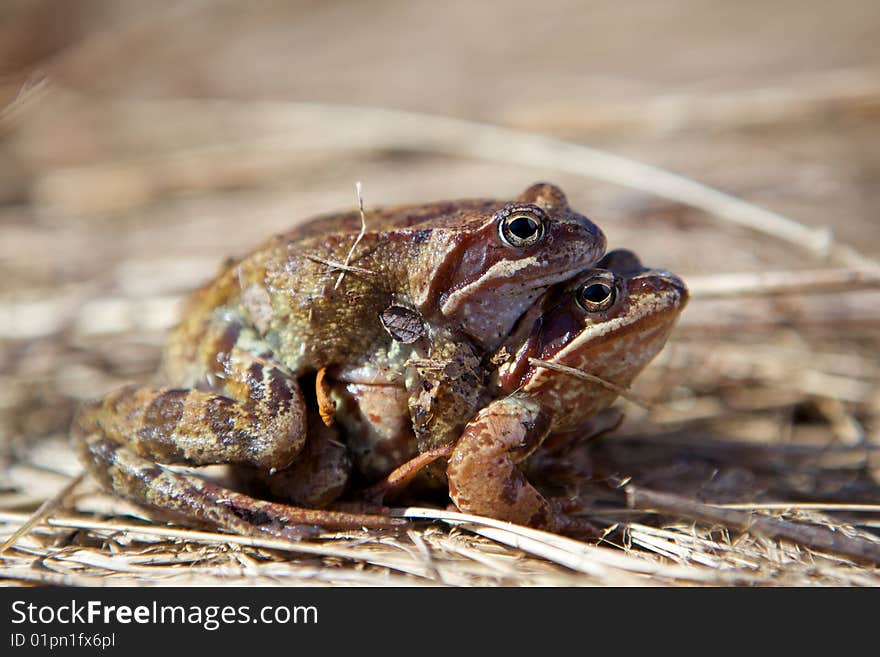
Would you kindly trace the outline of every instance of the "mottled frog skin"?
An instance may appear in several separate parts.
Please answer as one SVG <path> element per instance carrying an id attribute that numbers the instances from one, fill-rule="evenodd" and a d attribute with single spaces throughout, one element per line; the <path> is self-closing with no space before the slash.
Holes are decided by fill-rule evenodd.
<path id="1" fill-rule="evenodd" d="M 469 200 L 367 211 L 365 233 L 358 235 L 361 219 L 357 212 L 320 218 L 276 237 L 245 257 L 228 263 L 214 281 L 197 292 L 186 304 L 181 322 L 170 337 L 163 364 L 165 386 L 127 387 L 83 408 L 74 423 L 72 435 L 88 468 L 106 488 L 126 498 L 194 520 L 236 531 L 296 538 L 313 525 L 341 527 L 394 525 L 392 518 L 303 509 L 250 498 L 161 465 L 229 464 L 261 474 L 274 491 L 307 506 L 325 506 L 345 490 L 353 463 L 335 427 L 325 427 L 314 410 L 311 388 L 299 386 L 317 371 L 344 385 L 400 385 L 412 360 L 465 363 L 477 380 L 484 375 L 473 355 L 496 348 L 520 316 L 547 288 L 587 268 L 604 253 L 605 238 L 594 224 L 570 208 L 560 189 L 539 183 L 511 201 Z M 410 396 L 427 387 L 450 385 L 445 376 L 432 383 L 429 367 L 409 379 Z M 403 338 L 397 317 L 415 317 L 422 327 Z M 477 400 L 456 398 L 447 406 L 460 415 L 456 404 L 477 405 Z M 423 405 L 407 400 L 415 414 Z"/>

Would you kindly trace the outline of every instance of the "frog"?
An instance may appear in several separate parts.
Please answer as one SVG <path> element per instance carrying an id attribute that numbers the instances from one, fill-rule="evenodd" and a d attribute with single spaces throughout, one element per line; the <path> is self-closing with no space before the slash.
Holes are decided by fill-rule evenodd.
<path id="1" fill-rule="evenodd" d="M 592 526 L 563 513 L 563 506 L 547 500 L 527 479 L 528 460 L 548 441 L 556 446 L 576 444 L 595 431 L 603 431 L 612 417 L 611 428 L 621 419 L 618 413 L 599 418 L 663 347 L 688 299 L 687 287 L 679 277 L 665 270 L 646 268 L 634 252 L 619 248 L 609 253 L 591 269 L 548 290 L 524 315 L 499 349 L 482 360 L 489 371 L 481 391 L 482 407 L 464 419 L 456 441 L 419 450 L 410 427 L 411 459 L 373 484 L 363 494 L 374 502 L 406 492 L 414 483 L 421 491 L 442 480 L 452 501 L 459 510 L 568 534 L 581 535 L 591 532 Z M 395 426 L 401 443 L 408 428 L 401 408 L 406 391 L 375 387 L 371 393 L 339 407 L 343 413 L 352 414 L 358 420 L 339 419 L 358 440 L 368 440 L 370 423 L 363 418 L 379 416 L 372 411 L 382 407 L 381 427 Z M 426 482 L 425 472 L 441 466 L 447 475 L 441 480 L 433 474 Z M 366 410 L 356 406 L 366 403 Z"/>
<path id="2" fill-rule="evenodd" d="M 398 386 L 406 375 L 407 363 L 426 359 L 468 364 L 477 379 L 482 375 L 474 355 L 497 347 L 523 312 L 548 288 L 590 266 L 605 250 L 605 235 L 592 221 L 571 209 L 561 189 L 539 182 L 512 200 L 476 199 L 403 206 L 320 217 L 274 237 L 244 257 L 227 261 L 215 279 L 195 292 L 184 305 L 182 319 L 170 336 L 163 356 L 163 383 L 155 386 L 127 386 L 83 407 L 74 420 L 70 434 L 83 462 L 103 487 L 115 494 L 181 518 L 236 532 L 296 539 L 320 526 L 334 528 L 399 526 L 399 520 L 379 514 L 355 514 L 316 508 L 329 505 L 346 487 L 352 471 L 352 458 L 326 414 L 313 410 L 327 401 L 319 383 L 325 376 L 341 384 Z M 222 464 L 257 473 L 275 489 L 293 490 L 293 505 L 255 498 L 167 466 L 198 466 Z M 400 452 L 386 469 L 410 456 Z M 423 385 L 430 385 L 428 370 L 422 370 Z M 415 413 L 422 405 L 408 402 Z"/>
<path id="3" fill-rule="evenodd" d="M 450 500 L 462 511 L 563 534 L 590 533 L 590 526 L 564 513 L 564 508 L 543 496 L 529 481 L 523 468 L 548 437 L 578 433 L 588 434 L 594 417 L 613 403 L 663 348 L 688 300 L 687 286 L 679 277 L 666 270 L 645 268 L 635 253 L 621 248 L 607 254 L 597 265 L 568 283 L 551 289 L 523 318 L 494 358 L 500 364 L 493 374 L 494 398 L 467 425 L 449 454 L 447 472 Z"/>

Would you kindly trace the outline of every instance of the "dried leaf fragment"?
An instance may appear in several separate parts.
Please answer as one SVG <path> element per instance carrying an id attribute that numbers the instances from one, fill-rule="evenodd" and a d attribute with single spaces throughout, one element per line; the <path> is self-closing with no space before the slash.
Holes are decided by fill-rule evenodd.
<path id="1" fill-rule="evenodd" d="M 404 344 L 411 344 L 425 336 L 426 330 L 420 314 L 414 310 L 401 306 L 391 305 L 380 314 L 380 319 L 385 329 L 393 339 Z"/>

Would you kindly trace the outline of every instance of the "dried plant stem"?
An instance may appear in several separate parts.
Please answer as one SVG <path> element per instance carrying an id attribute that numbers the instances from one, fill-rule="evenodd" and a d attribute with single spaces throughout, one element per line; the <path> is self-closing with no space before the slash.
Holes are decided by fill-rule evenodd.
<path id="1" fill-rule="evenodd" d="M 333 269 L 338 269 L 343 271 L 368 275 L 376 275 L 373 271 L 363 268 L 343 263 L 336 262 L 331 260 L 312 255 L 305 255 L 308 259 L 318 263 L 326 265 Z"/>
<path id="2" fill-rule="evenodd" d="M 24 82 L 12 102 L 0 109 L 0 136 L 12 130 L 35 104 L 39 102 L 48 90 L 48 82 L 46 77 L 40 74 L 35 74 Z"/>
<path id="3" fill-rule="evenodd" d="M 529 358 L 529 363 L 538 367 L 541 367 L 555 371 L 592 383 L 599 385 L 614 392 L 621 397 L 647 410 L 651 410 L 651 405 L 646 401 L 639 398 L 631 393 L 628 389 L 581 370 L 558 364 L 549 362 L 534 358 Z"/>
<path id="4" fill-rule="evenodd" d="M 649 575 L 670 579 L 711 583 L 748 581 L 751 577 L 742 573 L 724 573 L 702 568 L 666 564 L 636 557 L 615 549 L 593 545 L 555 534 L 495 519 L 453 511 L 416 507 L 410 507 L 393 513 L 411 519 L 421 518 L 439 520 L 491 539 L 498 542 L 530 553 L 576 571 L 587 573 L 609 583 L 621 585 L 645 585 L 651 582 L 642 578 L 634 579 L 632 575 Z"/>
<path id="5" fill-rule="evenodd" d="M 275 166 L 299 160 L 304 149 L 372 150 L 391 149 L 438 153 L 553 170 L 601 180 L 646 192 L 702 210 L 715 218 L 790 243 L 820 259 L 828 259 L 855 268 L 876 269 L 879 264 L 849 246 L 835 243 L 829 228 L 812 228 L 683 176 L 604 151 L 563 140 L 487 124 L 425 114 L 386 109 L 318 103 L 201 101 L 182 99 L 170 101 L 121 101 L 116 110 L 202 117 L 206 114 L 238 118 L 258 125 L 270 123 L 280 127 L 271 136 L 257 139 L 246 133 L 236 142 L 194 149 L 140 165 L 138 176 L 175 180 L 174 170 L 184 160 L 190 169 L 195 160 L 201 172 L 230 160 L 217 155 L 273 154 L 279 160 Z M 53 172 L 48 176 L 63 176 L 66 189 L 101 189 L 108 171 L 107 163 Z M 53 198 L 54 203 L 64 203 L 64 198 Z M 148 187 L 162 191 L 163 184 Z M 128 163 L 137 170 L 138 163 Z M 179 177 L 186 180 L 185 170 Z"/>
<path id="6" fill-rule="evenodd" d="M 358 207 L 361 221 L 361 228 L 347 255 L 342 267 L 340 267 L 341 271 L 334 286 L 334 290 L 340 286 L 355 250 L 363 238 L 366 230 L 366 221 L 364 209 L 362 190 L 362 185 L 359 180 L 356 184 L 356 191 L 358 203 Z"/>
<path id="7" fill-rule="evenodd" d="M 297 553 L 375 563 L 389 567 L 395 567 L 389 560 L 384 559 L 380 562 L 370 554 L 361 552 L 345 547 L 336 547 L 328 543 L 311 543 L 269 538 L 263 538 L 150 525 L 141 526 L 128 523 L 93 521 L 86 518 L 53 518 L 46 521 L 49 526 L 97 531 L 120 532 L 136 535 L 153 536 L 169 539 L 176 539 L 212 545 L 222 544 L 264 548 Z M 14 519 L 23 515 L 0 511 L 0 520 Z"/>
<path id="8" fill-rule="evenodd" d="M 880 269 L 872 270 L 833 269 L 823 270 L 761 272 L 750 272 L 688 277 L 688 287 L 693 299 L 709 299 L 735 297 L 770 296 L 796 294 L 820 294 L 838 291 L 849 292 L 868 289 L 880 289 Z"/>
<path id="9" fill-rule="evenodd" d="M 693 521 L 717 524 L 772 540 L 787 540 L 817 551 L 826 552 L 862 562 L 880 563 L 880 543 L 857 537 L 850 537 L 821 526 L 811 526 L 773 519 L 733 509 L 707 505 L 679 496 L 642 489 L 631 485 L 625 488 L 629 506 L 636 509 L 651 510 Z"/>
<path id="10" fill-rule="evenodd" d="M 880 505 L 874 504 L 839 503 L 788 503 L 784 502 L 774 503 L 750 502 L 752 503 L 733 503 L 714 505 L 720 508 L 746 510 L 763 510 L 792 511 L 797 510 L 806 511 L 851 512 L 880 513 Z"/>
<path id="11" fill-rule="evenodd" d="M 48 515 L 59 506 L 61 505 L 66 498 L 84 478 L 85 473 L 82 473 L 69 482 L 55 495 L 49 498 L 40 505 L 37 509 L 0 547 L 0 556 Z"/>

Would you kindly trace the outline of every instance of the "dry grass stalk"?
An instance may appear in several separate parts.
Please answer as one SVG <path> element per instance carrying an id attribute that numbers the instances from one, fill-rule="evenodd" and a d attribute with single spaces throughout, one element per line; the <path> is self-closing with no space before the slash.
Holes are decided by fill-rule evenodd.
<path id="1" fill-rule="evenodd" d="M 311 260 L 318 263 L 327 265 L 329 268 L 341 270 L 341 274 L 347 272 L 358 273 L 368 275 L 375 275 L 375 272 L 367 269 L 351 265 L 346 262 L 337 262 L 317 256 L 311 255 L 307 255 L 306 257 Z"/>
<path id="2" fill-rule="evenodd" d="M 287 154 L 288 158 L 297 158 L 308 148 L 353 150 L 362 149 L 394 149 L 446 154 L 555 170 L 621 185 L 702 210 L 709 216 L 791 244 L 821 260 L 828 260 L 859 269 L 876 269 L 878 264 L 849 246 L 835 243 L 830 230 L 809 228 L 778 213 L 767 210 L 683 176 L 604 151 L 545 136 L 457 119 L 394 110 L 313 103 L 289 103 L 253 102 L 237 106 L 229 101 L 216 102 L 185 100 L 138 102 L 138 108 L 165 115 L 198 116 L 238 113 L 254 115 L 254 121 L 286 126 L 288 130 L 260 140 L 249 140 L 192 152 L 186 156 L 199 158 L 201 163 L 197 168 L 210 171 L 219 162 L 233 161 L 252 151 Z M 100 189 L 102 179 L 113 173 L 101 165 L 63 171 L 69 179 L 63 184 L 48 184 L 45 189 L 64 193 L 64 189 Z M 178 177 L 172 172 L 180 163 L 180 152 L 168 161 L 136 164 L 131 176 L 151 180 L 146 189 L 161 190 L 167 186 L 151 181 L 157 176 L 172 179 L 186 179 L 185 170 Z M 64 204 L 64 198 L 54 198 L 53 204 Z M 118 109 L 124 114 L 126 109 L 124 102 Z M 187 162 L 186 170 L 194 168 L 192 162 Z"/>
<path id="3" fill-rule="evenodd" d="M 629 401 L 647 410 L 651 410 L 651 406 L 649 402 L 640 399 L 628 390 L 628 389 L 596 376 L 578 369 L 530 357 L 528 360 L 530 364 L 543 368 L 559 372 L 571 377 L 601 386 L 615 393 L 620 397 Z"/>
<path id="4" fill-rule="evenodd" d="M 84 473 L 74 478 L 55 495 L 45 500 L 27 520 L 8 538 L 0 545 L 0 556 L 10 548 L 21 538 L 27 534 L 31 529 L 57 509 L 81 482 L 85 475 Z"/>
<path id="5" fill-rule="evenodd" d="M 678 496 L 646 490 L 629 485 L 626 490 L 629 503 L 634 509 L 651 510 L 700 522 L 717 524 L 744 532 L 748 532 L 772 540 L 787 540 L 817 550 L 872 564 L 880 563 L 880 542 L 854 536 L 848 536 L 824 527 L 811 527 L 772 519 L 732 509 L 723 509 L 702 504 Z"/>
<path id="6" fill-rule="evenodd" d="M 366 221 L 362 191 L 362 185 L 359 180 L 356 184 L 356 191 L 359 213 L 361 222 L 361 226 L 358 234 L 347 254 L 339 275 L 334 285 L 334 290 L 339 288 L 352 257 L 358 245 L 361 241 L 366 231 Z"/>
<path id="7" fill-rule="evenodd" d="M 880 269 L 875 270 L 830 270 L 758 272 L 719 274 L 697 277 L 688 277 L 688 287 L 694 299 L 705 299 L 734 297 L 773 296 L 799 294 L 820 294 L 832 292 L 852 292 L 858 290 L 880 289 Z"/>

